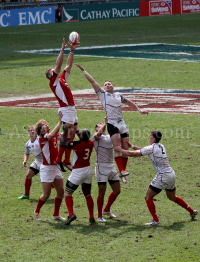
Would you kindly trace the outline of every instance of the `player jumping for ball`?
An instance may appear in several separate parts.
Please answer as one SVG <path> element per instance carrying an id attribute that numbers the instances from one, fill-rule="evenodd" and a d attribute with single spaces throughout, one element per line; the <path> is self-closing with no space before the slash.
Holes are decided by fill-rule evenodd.
<path id="1" fill-rule="evenodd" d="M 128 105 L 132 110 L 136 110 L 142 114 L 148 114 L 148 111 L 142 111 L 135 103 L 130 100 L 126 99 L 123 95 L 117 92 L 114 92 L 114 86 L 111 81 L 104 81 L 104 89 L 100 87 L 100 86 L 93 78 L 90 74 L 86 72 L 84 68 L 78 64 L 76 64 L 84 73 L 89 82 L 91 83 L 101 102 L 106 112 L 107 118 L 108 118 L 107 129 L 112 141 L 114 147 L 120 145 L 121 145 L 123 149 L 128 149 L 129 135 L 129 131 L 122 114 L 122 108 L 121 103 Z M 130 174 L 126 170 L 127 163 L 128 161 L 128 157 L 124 155 L 119 154 L 119 152 L 115 152 L 115 160 L 117 165 L 120 172 L 120 177 L 125 177 Z"/>
<path id="2" fill-rule="evenodd" d="M 63 164 L 69 169 L 72 170 L 72 167 L 70 163 L 70 158 L 71 150 L 66 148 L 66 143 L 74 140 L 76 128 L 78 124 L 78 119 L 75 105 L 74 98 L 69 85 L 67 82 L 70 74 L 74 59 L 74 50 L 78 47 L 80 43 L 75 44 L 69 43 L 70 47 L 70 52 L 68 58 L 66 67 L 64 69 L 63 73 L 59 75 L 64 59 L 64 51 L 67 46 L 65 38 L 64 38 L 62 43 L 62 47 L 60 52 L 56 61 L 56 68 L 49 68 L 46 72 L 46 76 L 50 81 L 50 87 L 58 101 L 60 106 L 58 112 L 62 114 L 62 119 L 64 131 L 62 138 L 60 142 L 60 147 L 57 159 L 56 158 L 56 163 L 58 167 L 61 171 L 65 172 L 66 170 Z M 62 164 L 62 156 L 65 150 L 65 159 Z"/>

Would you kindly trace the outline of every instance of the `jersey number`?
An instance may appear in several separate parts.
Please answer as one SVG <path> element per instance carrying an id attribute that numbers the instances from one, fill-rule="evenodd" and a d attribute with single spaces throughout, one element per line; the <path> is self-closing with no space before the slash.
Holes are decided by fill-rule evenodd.
<path id="1" fill-rule="evenodd" d="M 160 145 L 159 146 L 160 150 L 161 148 L 162 154 L 165 154 L 163 147 Z"/>
<path id="2" fill-rule="evenodd" d="M 90 150 L 89 149 L 85 149 L 85 157 L 82 158 L 85 160 L 87 160 L 89 158 L 90 154 Z"/>

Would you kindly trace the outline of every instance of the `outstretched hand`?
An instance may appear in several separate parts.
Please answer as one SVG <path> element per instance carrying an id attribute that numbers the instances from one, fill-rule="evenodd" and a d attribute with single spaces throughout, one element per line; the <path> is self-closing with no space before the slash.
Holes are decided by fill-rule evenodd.
<path id="1" fill-rule="evenodd" d="M 78 47 L 80 46 L 80 42 L 78 42 L 75 44 L 74 44 L 70 41 L 67 43 L 70 45 L 70 49 L 73 50 L 74 50 Z"/>
<path id="2" fill-rule="evenodd" d="M 74 64 L 81 69 L 83 72 L 84 70 L 84 69 L 81 65 L 77 64 Z"/>
<path id="3" fill-rule="evenodd" d="M 66 39 L 64 38 L 63 37 L 62 47 L 63 51 L 68 45 L 66 43 Z"/>

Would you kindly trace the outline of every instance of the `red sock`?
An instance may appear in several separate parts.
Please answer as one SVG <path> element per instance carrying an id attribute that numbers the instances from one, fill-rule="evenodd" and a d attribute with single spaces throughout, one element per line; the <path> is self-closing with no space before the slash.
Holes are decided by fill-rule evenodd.
<path id="1" fill-rule="evenodd" d="M 90 195 L 86 197 L 85 196 L 87 204 L 89 212 L 90 218 L 90 219 L 94 218 L 94 201 L 91 195 Z"/>
<path id="2" fill-rule="evenodd" d="M 99 195 L 97 199 L 98 213 L 98 218 L 102 216 L 103 205 L 104 203 L 104 198 L 100 196 Z"/>
<path id="3" fill-rule="evenodd" d="M 74 214 L 74 204 L 73 197 L 71 196 L 66 196 L 65 200 L 67 208 L 68 208 L 69 216 L 75 215 Z"/>
<path id="4" fill-rule="evenodd" d="M 152 199 L 150 199 L 146 201 L 148 208 L 150 212 L 153 217 L 154 221 L 159 222 L 159 219 L 157 214 L 156 213 L 156 207 L 154 203 L 154 200 Z"/>
<path id="5" fill-rule="evenodd" d="M 122 157 L 122 162 L 123 170 L 126 170 L 127 165 L 128 161 L 128 158 Z"/>
<path id="6" fill-rule="evenodd" d="M 54 200 L 55 207 L 54 211 L 54 215 L 52 216 L 59 216 L 60 207 L 62 202 L 62 199 L 60 199 L 56 197 Z"/>
<path id="7" fill-rule="evenodd" d="M 122 157 L 120 156 L 116 157 L 115 156 L 115 160 L 117 165 L 120 172 L 124 170 L 123 168 Z"/>
<path id="8" fill-rule="evenodd" d="M 65 149 L 65 157 L 64 161 L 67 163 L 71 163 L 70 159 L 71 151 L 73 150 L 69 149 Z"/>
<path id="9" fill-rule="evenodd" d="M 58 162 L 62 162 L 62 157 L 64 153 L 65 150 L 66 149 L 60 146 L 56 160 Z"/>
<path id="10" fill-rule="evenodd" d="M 30 188 L 32 184 L 32 179 L 30 179 L 26 178 L 25 183 L 25 195 L 29 196 L 30 194 Z"/>
<path id="11" fill-rule="evenodd" d="M 38 204 L 36 209 L 35 212 L 39 214 L 40 213 L 40 209 L 41 209 L 45 202 L 45 200 L 44 202 L 41 198 L 38 200 Z"/>
<path id="12" fill-rule="evenodd" d="M 194 212 L 194 211 L 185 201 L 185 200 L 180 197 L 176 197 L 176 199 L 177 200 L 173 201 L 185 209 L 191 214 L 195 213 Z"/>
<path id="13" fill-rule="evenodd" d="M 111 205 L 113 204 L 117 197 L 117 195 L 116 195 L 112 192 L 109 197 L 108 200 L 108 202 L 104 210 L 105 212 L 109 212 L 110 210 Z"/>

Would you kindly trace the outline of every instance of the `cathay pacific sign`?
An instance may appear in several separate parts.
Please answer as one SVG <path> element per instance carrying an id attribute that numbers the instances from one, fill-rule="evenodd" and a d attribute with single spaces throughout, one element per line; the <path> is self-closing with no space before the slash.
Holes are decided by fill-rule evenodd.
<path id="1" fill-rule="evenodd" d="M 106 4 L 80 5 L 75 7 L 77 8 L 72 8 L 69 6 L 63 6 L 63 22 L 83 21 L 90 20 L 108 19 L 119 18 L 137 17 L 140 16 L 139 2 L 125 2 L 123 3 L 110 3 Z"/>

